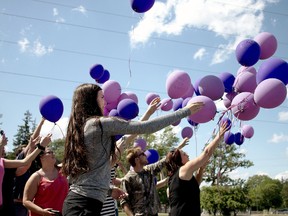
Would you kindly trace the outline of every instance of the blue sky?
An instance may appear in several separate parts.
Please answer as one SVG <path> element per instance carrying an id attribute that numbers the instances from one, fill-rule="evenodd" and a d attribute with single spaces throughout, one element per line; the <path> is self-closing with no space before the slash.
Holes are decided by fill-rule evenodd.
<path id="1" fill-rule="evenodd" d="M 240 65 L 235 58 L 235 48 L 240 41 L 248 38 L 252 39 L 261 32 L 270 32 L 277 38 L 278 46 L 274 57 L 281 58 L 287 61 L 288 39 L 288 1 L 272 0 L 211 0 L 207 1 L 199 0 L 157 0 L 152 8 L 144 14 L 135 13 L 131 8 L 129 0 L 94 0 L 62 0 L 61 2 L 53 0 L 26 0 L 22 1 L 4 0 L 0 2 L 0 94 L 2 99 L 0 109 L 2 127 L 10 141 L 7 149 L 12 149 L 12 141 L 19 125 L 23 124 L 24 112 L 29 110 L 38 123 L 41 117 L 39 110 L 39 101 L 47 95 L 57 95 L 64 103 L 64 113 L 58 124 L 64 129 L 71 109 L 71 98 L 74 90 L 79 84 L 94 81 L 89 74 L 90 67 L 95 64 L 102 64 L 110 73 L 110 79 L 119 82 L 123 92 L 132 90 L 138 97 L 140 111 L 139 115 L 143 114 L 147 106 L 145 96 L 152 91 L 159 94 L 162 99 L 168 97 L 165 86 L 166 78 L 173 70 L 184 70 L 190 75 L 192 83 L 206 75 L 218 75 L 223 72 L 229 72 L 236 75 Z M 273 178 L 281 176 L 288 176 L 288 98 L 279 107 L 272 109 L 261 109 L 255 119 L 245 122 L 235 121 L 232 130 L 238 132 L 242 123 L 252 125 L 255 132 L 253 137 L 242 144 L 238 150 L 246 154 L 246 158 L 254 162 L 254 166 L 245 170 L 237 170 L 230 175 L 245 178 L 255 174 L 266 174 Z M 200 125 L 184 150 L 188 152 L 191 158 L 199 154 L 204 145 L 210 138 L 219 118 L 218 113 L 214 120 Z M 53 138 L 62 137 L 58 129 L 53 128 Z M 51 130 L 52 125 L 46 123 L 42 133 L 46 133 Z M 188 124 L 183 120 L 175 130 L 179 131 Z M 215 101 L 219 111 L 223 109 L 222 101 Z M 164 110 L 156 112 L 155 116 L 165 114 Z M 254 66 L 257 70 L 262 60 Z"/>

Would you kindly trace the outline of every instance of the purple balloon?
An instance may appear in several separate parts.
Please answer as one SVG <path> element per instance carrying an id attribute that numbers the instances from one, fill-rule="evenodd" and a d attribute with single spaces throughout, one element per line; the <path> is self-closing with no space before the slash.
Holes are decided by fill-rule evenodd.
<path id="1" fill-rule="evenodd" d="M 235 79 L 234 75 L 228 72 L 224 72 L 220 74 L 219 77 L 223 83 L 225 88 L 225 92 L 227 92 L 228 93 L 233 91 L 233 84 L 235 80 Z"/>
<path id="2" fill-rule="evenodd" d="M 146 149 L 147 144 L 146 140 L 142 138 L 139 138 L 134 141 L 134 145 L 132 146 L 136 147 L 140 147 L 143 151 Z"/>
<path id="3" fill-rule="evenodd" d="M 193 135 L 193 129 L 190 127 L 184 127 L 181 132 L 181 135 L 183 139 L 187 137 L 188 138 L 190 139 Z"/>
<path id="4" fill-rule="evenodd" d="M 161 102 L 160 109 L 164 111 L 168 111 L 172 109 L 173 105 L 173 102 L 171 98 L 164 98 Z"/>
<path id="5" fill-rule="evenodd" d="M 234 85 L 233 85 L 235 92 L 249 92 L 253 93 L 257 85 L 256 80 L 256 75 L 248 71 L 246 71 L 238 74 L 234 82 Z"/>
<path id="6" fill-rule="evenodd" d="M 258 84 L 264 80 L 270 78 L 275 78 L 281 80 L 286 86 L 288 83 L 288 63 L 285 61 L 281 59 L 277 58 L 272 58 L 268 59 L 261 64 L 258 70 L 256 78 Z"/>
<path id="7" fill-rule="evenodd" d="M 235 140 L 235 136 L 232 132 L 228 131 L 227 130 L 224 134 L 224 142 L 229 145 L 232 145 L 233 144 Z"/>
<path id="8" fill-rule="evenodd" d="M 272 34 L 268 32 L 263 32 L 259 34 L 253 39 L 260 45 L 261 50 L 260 57 L 260 59 L 266 59 L 270 57 L 276 52 L 277 48 L 277 41 L 276 37 Z"/>
<path id="9" fill-rule="evenodd" d="M 182 97 L 184 99 L 188 97 L 192 97 L 194 95 L 194 91 L 195 91 L 193 86 L 192 83 L 187 91 Z"/>
<path id="10" fill-rule="evenodd" d="M 248 67 L 242 66 L 238 69 L 237 73 L 237 77 L 240 73 L 247 71 L 254 74 L 255 76 L 257 72 L 256 69 L 252 66 Z"/>
<path id="11" fill-rule="evenodd" d="M 119 116 L 117 109 L 113 109 L 109 112 L 108 116 L 116 116 L 114 117 Z"/>
<path id="12" fill-rule="evenodd" d="M 254 133 L 254 130 L 252 126 L 248 125 L 244 125 L 241 127 L 241 131 L 242 135 L 246 138 L 250 138 L 253 137 Z"/>
<path id="13" fill-rule="evenodd" d="M 256 88 L 254 93 L 254 97 L 255 103 L 259 106 L 263 108 L 267 108 L 269 109 L 274 108 L 280 105 L 285 101 L 287 94 L 287 89 L 283 82 L 277 79 L 273 78 L 269 78 L 261 82 Z"/>
<path id="14" fill-rule="evenodd" d="M 231 129 L 232 125 L 232 123 L 230 119 L 226 117 L 223 117 L 220 121 L 220 126 L 222 123 L 226 123 L 227 124 L 227 128 L 230 129 Z"/>
<path id="15" fill-rule="evenodd" d="M 114 101 L 116 102 L 107 103 L 105 106 L 105 108 L 109 113 L 112 109 L 116 109 L 118 104 L 118 101 Z"/>
<path id="16" fill-rule="evenodd" d="M 61 117 L 63 113 L 64 109 L 64 107 L 62 101 L 57 97 L 53 95 L 49 95 L 41 99 L 39 106 L 39 109 L 42 116 L 47 120 L 54 123 L 58 121 Z"/>
<path id="17" fill-rule="evenodd" d="M 251 66 L 255 64 L 259 60 L 260 56 L 260 47 L 258 43 L 253 40 L 249 39 L 245 39 L 238 44 L 236 48 L 236 57 L 239 63 L 244 66 Z"/>
<path id="18" fill-rule="evenodd" d="M 238 145 L 244 144 L 243 143 L 245 139 L 245 137 L 239 132 L 237 133 L 235 133 L 234 138 L 234 142 Z"/>
<path id="19" fill-rule="evenodd" d="M 173 99 L 180 98 L 188 91 L 191 85 L 191 80 L 189 75 L 188 74 L 188 73 L 181 71 L 173 71 L 168 77 L 166 81 L 166 89 L 169 97 Z"/>
<path id="20" fill-rule="evenodd" d="M 156 98 L 160 98 L 160 96 L 158 94 L 154 93 L 148 93 L 145 98 L 146 103 L 149 105 L 150 105 L 151 101 Z"/>
<path id="21" fill-rule="evenodd" d="M 189 98 L 184 99 L 182 103 L 182 107 L 185 107 L 192 97 L 187 97 Z"/>
<path id="22" fill-rule="evenodd" d="M 190 125 L 194 127 L 196 127 L 199 123 L 194 122 L 190 119 L 189 118 L 188 116 L 187 120 Z"/>
<path id="23" fill-rule="evenodd" d="M 121 100 L 129 98 L 133 100 L 138 104 L 138 98 L 136 94 L 132 92 L 125 92 L 121 94 L 119 98 L 119 101 L 121 101 Z"/>
<path id="24" fill-rule="evenodd" d="M 138 115 L 139 111 L 139 108 L 137 104 L 136 104 L 134 100 L 130 99 L 124 99 L 118 103 L 117 109 L 119 116 L 127 120 L 130 120 L 134 118 Z"/>
<path id="25" fill-rule="evenodd" d="M 138 13 L 142 13 L 146 12 L 151 9 L 155 2 L 155 0 L 131 0 L 131 6 L 134 11 Z"/>
<path id="26" fill-rule="evenodd" d="M 197 79 L 199 80 L 196 80 L 193 86 L 194 86 L 194 90 L 196 95 L 198 96 L 201 95 L 199 91 L 199 87 L 198 89 L 199 85 L 199 81 L 200 83 L 201 79 Z"/>
<path id="27" fill-rule="evenodd" d="M 103 74 L 104 73 L 104 69 L 102 65 L 100 64 L 96 64 L 90 68 L 90 76 L 94 79 L 96 80 L 100 78 Z"/>
<path id="28" fill-rule="evenodd" d="M 231 110 L 234 116 L 240 120 L 250 120 L 256 117 L 258 114 L 260 110 L 260 108 L 255 102 L 253 98 L 255 98 L 254 97 L 253 93 L 245 92 L 243 92 L 234 97 L 234 98 L 232 101 L 231 106 Z"/>
<path id="29" fill-rule="evenodd" d="M 112 80 L 108 80 L 108 81 L 104 83 L 102 87 L 104 95 L 104 98 L 107 103 L 115 102 L 118 101 L 119 98 L 121 94 L 121 88 L 120 84 L 116 81 Z"/>
<path id="30" fill-rule="evenodd" d="M 157 150 L 153 149 L 149 149 L 145 151 L 145 154 L 147 158 L 148 162 L 148 164 L 151 164 L 157 162 L 159 159 L 159 152 L 158 154 Z"/>
<path id="31" fill-rule="evenodd" d="M 110 78 L 110 74 L 108 70 L 104 69 L 103 75 L 98 79 L 96 79 L 96 82 L 100 83 L 101 84 L 102 84 L 109 80 Z"/>
<path id="32" fill-rule="evenodd" d="M 212 75 L 207 75 L 200 80 L 198 87 L 198 89 L 201 95 L 206 96 L 213 100 L 217 100 L 221 98 L 223 96 L 225 88 L 223 83 L 221 79 L 219 77 Z"/>
<path id="33" fill-rule="evenodd" d="M 177 98 L 179 99 L 175 99 L 173 102 L 173 111 L 175 111 L 182 108 L 182 104 L 184 100 L 182 99 L 184 98 Z"/>
<path id="34" fill-rule="evenodd" d="M 204 104 L 200 111 L 189 116 L 189 120 L 190 118 L 193 122 L 200 123 L 205 123 L 213 119 L 216 114 L 216 106 L 214 102 L 209 97 L 200 95 L 202 96 L 197 96 L 192 98 L 188 103 L 189 104 L 193 103 L 194 102 L 203 102 Z"/>
<path id="35" fill-rule="evenodd" d="M 230 108 L 233 98 L 238 94 L 235 92 L 231 92 L 226 94 L 223 96 L 223 101 L 224 105 L 227 109 Z"/>

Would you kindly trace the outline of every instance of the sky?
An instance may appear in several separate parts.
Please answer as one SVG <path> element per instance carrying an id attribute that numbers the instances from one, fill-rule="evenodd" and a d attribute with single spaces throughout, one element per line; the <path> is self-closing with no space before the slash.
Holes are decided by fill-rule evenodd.
<path id="1" fill-rule="evenodd" d="M 23 124 L 24 113 L 29 110 L 38 123 L 41 118 L 39 103 L 45 96 L 54 95 L 60 98 L 64 106 L 62 118 L 56 123 L 64 132 L 71 109 L 71 100 L 74 89 L 82 83 L 95 83 L 89 73 L 91 67 L 96 64 L 100 64 L 110 72 L 110 80 L 116 80 L 121 86 L 121 92 L 133 92 L 138 96 L 139 116 L 143 114 L 147 107 L 145 98 L 148 93 L 156 93 L 163 99 L 168 97 L 165 86 L 166 80 L 170 73 L 176 70 L 186 71 L 189 75 L 192 83 L 208 75 L 217 76 L 223 72 L 229 72 L 236 76 L 238 70 L 241 66 L 235 56 L 235 48 L 243 39 L 252 39 L 261 32 L 269 32 L 275 36 L 278 44 L 276 52 L 273 56 L 287 61 L 288 39 L 288 1 L 284 0 L 166 0 L 156 1 L 152 8 L 145 13 L 137 13 L 131 9 L 130 0 L 64 0 L 60 2 L 55 0 L 1 0 L 0 5 L 0 92 L 1 99 L 0 108 L 0 126 L 5 132 L 9 142 L 6 150 L 13 150 L 12 142 L 19 126 Z M 248 124 L 254 128 L 254 137 L 245 140 L 237 150 L 245 154 L 247 159 L 253 161 L 254 166 L 247 169 L 237 169 L 230 174 L 234 178 L 247 178 L 256 174 L 265 174 L 277 179 L 288 178 L 288 98 L 279 106 L 272 109 L 262 109 L 255 118 L 246 122 L 237 120 L 233 121 L 232 132 L 239 132 L 241 125 Z M 211 137 L 221 113 L 225 108 L 221 100 L 215 101 L 218 112 L 214 120 L 198 125 L 188 145 L 184 149 L 192 158 L 199 155 L 204 145 Z M 45 123 L 41 135 L 52 131 L 54 140 L 63 136 L 59 128 L 50 123 Z M 183 119 L 175 129 L 180 139 L 182 128 L 190 125 Z M 167 112 L 159 110 L 152 117 L 163 115 Z M 256 71 L 264 60 L 260 60 L 254 66 Z"/>

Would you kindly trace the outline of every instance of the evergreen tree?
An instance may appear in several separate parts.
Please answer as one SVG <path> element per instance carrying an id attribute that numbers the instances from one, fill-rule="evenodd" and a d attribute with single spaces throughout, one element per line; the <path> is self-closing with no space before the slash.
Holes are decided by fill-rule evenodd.
<path id="1" fill-rule="evenodd" d="M 29 142 L 30 137 L 35 129 L 36 127 L 36 125 L 35 120 L 32 120 L 32 114 L 31 114 L 28 109 L 24 114 L 23 125 L 18 125 L 17 135 L 14 135 L 13 146 L 15 146 L 14 151 L 20 147 L 22 145 L 27 145 Z"/>

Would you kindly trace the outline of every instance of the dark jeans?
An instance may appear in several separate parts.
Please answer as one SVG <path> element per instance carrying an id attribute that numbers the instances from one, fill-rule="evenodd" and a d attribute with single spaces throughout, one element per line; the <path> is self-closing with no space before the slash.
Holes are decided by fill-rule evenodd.
<path id="1" fill-rule="evenodd" d="M 101 208 L 102 210 L 103 203 L 98 200 L 82 196 L 71 191 L 70 191 L 67 196 L 64 202 L 62 212 L 63 216 L 100 216 Z"/>

